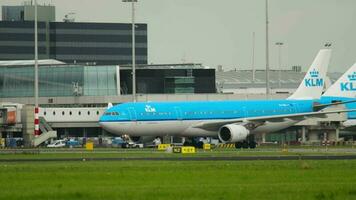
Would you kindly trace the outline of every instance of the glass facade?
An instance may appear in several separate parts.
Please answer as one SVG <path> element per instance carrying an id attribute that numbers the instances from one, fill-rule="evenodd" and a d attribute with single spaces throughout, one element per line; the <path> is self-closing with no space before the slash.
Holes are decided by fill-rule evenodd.
<path id="1" fill-rule="evenodd" d="M 84 95 L 89 96 L 98 96 L 113 95 L 117 95 L 116 76 L 116 68 L 115 66 L 111 66 L 91 67 L 88 66 L 84 67 Z"/>
<path id="2" fill-rule="evenodd" d="M 75 64 L 71 65 L 61 65 L 39 66 L 39 97 L 62 97 L 85 96 L 118 96 L 117 70 L 117 66 L 111 65 L 91 66 Z M 142 94 L 186 93 L 215 93 L 215 69 L 199 69 L 184 67 L 178 65 L 173 68 L 169 66 L 161 66 L 157 69 L 150 68 L 138 67 L 136 73 L 137 89 L 137 93 Z M 30 97 L 34 96 L 34 66 L 0 66 L 0 98 Z M 120 68 L 120 94 L 124 95 L 128 95 L 132 94 L 132 76 L 130 67 L 124 66 Z"/>
<path id="3" fill-rule="evenodd" d="M 117 95 L 116 84 L 116 66 L 77 66 L 41 66 L 39 70 L 39 96 L 44 97 L 86 96 L 94 96 Z M 23 97 L 32 97 L 34 94 L 34 67 L 0 67 L 0 98 Z"/>
<path id="4" fill-rule="evenodd" d="M 117 23 L 74 23 L 52 22 L 49 25 L 50 35 L 49 35 L 51 47 L 50 52 L 50 58 L 56 59 L 70 63 L 95 63 L 99 65 L 128 64 L 132 63 L 132 37 L 131 24 Z M 136 37 L 136 64 L 147 64 L 147 24 L 141 24 L 137 23 L 135 31 Z"/>
<path id="5" fill-rule="evenodd" d="M 26 60 L 34 58 L 34 22 L 28 21 L 0 21 L 0 60 Z M 46 41 L 47 40 L 46 31 L 46 23 L 42 22 L 38 22 L 38 43 L 39 47 L 38 50 L 39 55 L 39 59 L 45 59 L 49 58 L 48 45 Z"/>
<path id="6" fill-rule="evenodd" d="M 43 22 L 38 22 L 39 59 L 47 59 L 49 58 L 59 60 L 68 63 L 80 64 L 87 65 L 88 62 L 92 65 L 123 65 L 132 63 L 132 28 L 131 24 L 125 23 L 83 23 L 51 22 L 47 23 Z M 0 60 L 20 60 L 33 59 L 34 53 L 34 22 L 30 21 L 0 21 Z M 137 23 L 135 31 L 136 39 L 136 64 L 147 64 L 147 57 L 148 53 L 147 42 L 147 24 L 143 24 Z"/>
<path id="7" fill-rule="evenodd" d="M 195 81 L 194 77 L 190 76 L 192 77 L 166 77 L 165 80 L 165 93 L 194 93 L 194 85 Z"/>
<path id="8" fill-rule="evenodd" d="M 216 93 L 215 80 L 215 69 L 201 69 L 183 68 L 179 68 L 179 66 L 174 66 L 177 68 L 171 68 L 168 66 L 167 68 L 155 69 L 138 69 L 136 73 L 137 77 L 137 92 L 144 94 L 152 94 L 175 93 Z M 130 82 L 131 82 L 131 70 L 121 71 L 121 80 L 126 80 L 121 85 L 122 88 L 126 82 L 128 87 L 127 93 L 131 93 L 132 90 Z M 180 65 L 184 67 L 184 64 Z"/>

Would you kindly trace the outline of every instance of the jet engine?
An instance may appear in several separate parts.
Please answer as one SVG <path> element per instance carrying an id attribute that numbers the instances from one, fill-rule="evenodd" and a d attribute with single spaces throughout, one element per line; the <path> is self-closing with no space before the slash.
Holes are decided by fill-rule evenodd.
<path id="1" fill-rule="evenodd" d="M 250 132 L 245 126 L 233 124 L 229 124 L 221 127 L 219 131 L 218 136 L 221 141 L 225 143 L 232 142 L 232 143 L 239 142 L 245 140 L 250 133 Z"/>

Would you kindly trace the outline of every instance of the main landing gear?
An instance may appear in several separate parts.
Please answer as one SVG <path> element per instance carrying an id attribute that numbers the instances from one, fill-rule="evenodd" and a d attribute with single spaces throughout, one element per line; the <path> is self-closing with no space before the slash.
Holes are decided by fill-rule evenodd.
<path id="1" fill-rule="evenodd" d="M 236 142 L 235 144 L 235 148 L 239 149 L 243 148 L 245 149 L 249 148 L 252 149 L 256 148 L 257 144 L 255 141 L 254 136 L 255 135 L 250 135 L 250 137 L 249 135 L 247 139 L 246 137 L 246 140 L 240 142 Z"/>

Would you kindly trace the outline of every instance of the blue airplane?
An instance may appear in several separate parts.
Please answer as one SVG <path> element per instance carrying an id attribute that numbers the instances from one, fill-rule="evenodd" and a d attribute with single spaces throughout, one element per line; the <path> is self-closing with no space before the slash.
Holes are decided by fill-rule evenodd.
<path id="1" fill-rule="evenodd" d="M 320 50 L 297 90 L 289 98 L 281 100 L 216 101 L 171 102 L 146 102 L 124 103 L 109 108 L 101 118 L 99 122 L 102 127 L 109 132 L 119 135 L 129 135 L 130 137 L 151 136 L 164 136 L 201 137 L 214 137 L 218 136 L 221 141 L 225 143 L 233 143 L 240 147 L 242 143 L 254 149 L 256 143 L 248 136 L 259 133 L 269 133 L 284 129 L 293 125 L 309 117 L 324 117 L 330 113 L 345 112 L 341 110 L 335 111 L 314 111 L 314 105 L 320 98 L 325 83 L 325 79 L 331 53 L 330 49 Z"/>

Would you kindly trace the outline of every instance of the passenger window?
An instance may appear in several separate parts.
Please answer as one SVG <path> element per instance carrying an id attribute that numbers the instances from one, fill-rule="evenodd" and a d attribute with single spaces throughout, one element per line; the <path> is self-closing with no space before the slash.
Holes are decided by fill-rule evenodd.
<path id="1" fill-rule="evenodd" d="M 81 111 L 80 112 L 79 110 L 78 115 L 81 115 Z"/>
<path id="2" fill-rule="evenodd" d="M 46 111 L 45 110 L 44 115 L 46 115 Z"/>
<path id="3" fill-rule="evenodd" d="M 86 112 L 89 114 L 87 115 L 90 115 L 90 111 Z"/>
<path id="4" fill-rule="evenodd" d="M 66 114 L 64 113 L 66 112 L 62 111 L 62 115 Z"/>
<path id="5" fill-rule="evenodd" d="M 72 111 L 70 111 L 69 114 L 72 115 Z"/>
<path id="6" fill-rule="evenodd" d="M 56 115 L 56 113 L 57 112 L 53 111 L 53 115 Z"/>

